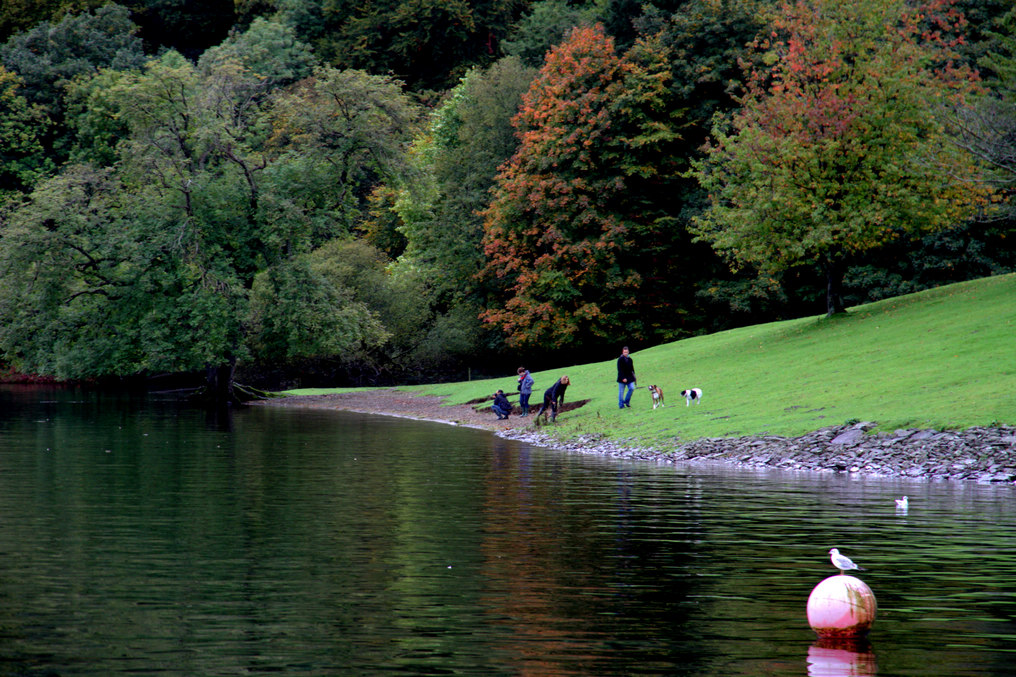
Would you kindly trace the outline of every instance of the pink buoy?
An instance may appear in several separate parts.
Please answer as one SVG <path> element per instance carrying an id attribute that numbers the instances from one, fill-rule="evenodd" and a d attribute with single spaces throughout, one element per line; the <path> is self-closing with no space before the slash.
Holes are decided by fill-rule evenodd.
<path id="1" fill-rule="evenodd" d="M 831 576 L 822 581 L 813 589 L 807 604 L 807 614 L 809 625 L 822 638 L 854 638 L 864 636 L 870 629 L 876 617 L 877 605 L 874 595 L 869 586 L 856 577 L 841 574 Z"/>

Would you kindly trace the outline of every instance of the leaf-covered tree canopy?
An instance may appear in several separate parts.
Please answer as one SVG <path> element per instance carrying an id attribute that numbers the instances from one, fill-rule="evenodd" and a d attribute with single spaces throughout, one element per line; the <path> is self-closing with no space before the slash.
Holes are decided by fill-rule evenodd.
<path id="1" fill-rule="evenodd" d="M 243 69 L 265 80 L 271 85 L 288 84 L 308 76 L 317 62 L 309 46 L 298 40 L 292 27 L 279 21 L 257 17 L 246 30 L 232 32 L 222 43 L 205 51 L 199 60 L 199 65 L 210 70 L 228 62 L 240 65 Z"/>
<path id="2" fill-rule="evenodd" d="M 184 371 L 231 364 L 261 343 L 247 341 L 250 296 L 260 273 L 272 270 L 279 285 L 258 287 L 260 300 L 272 289 L 286 291 L 302 279 L 310 318 L 326 298 L 339 299 L 324 280 L 300 264 L 300 257 L 333 238 L 347 236 L 372 185 L 399 172 L 403 149 L 412 133 L 415 112 L 398 85 L 385 78 L 324 68 L 289 90 L 266 90 L 265 80 L 229 61 L 202 71 L 176 53 L 170 51 L 141 70 L 97 75 L 106 86 L 90 90 L 91 107 L 111 112 L 125 131 L 113 149 L 118 162 L 107 169 L 75 164 L 36 188 L 25 204 L 10 208 L 0 237 L 0 343 L 6 360 L 21 369 L 72 378 L 160 370 Z M 335 309 L 333 330 L 368 331 L 369 325 L 355 320 L 354 305 Z M 316 351 L 305 342 L 293 351 Z M 346 339 L 332 334 L 334 346 Z"/>
<path id="3" fill-rule="evenodd" d="M 8 69 L 17 73 L 25 83 L 24 94 L 29 101 L 44 106 L 50 114 L 57 114 L 62 108 L 63 88 L 76 77 L 89 76 L 99 69 L 129 70 L 139 68 L 144 60 L 142 42 L 137 36 L 137 26 L 132 22 L 127 7 L 110 3 L 90 12 L 67 15 L 55 22 L 45 21 L 22 33 L 15 35 L 0 47 L 0 60 Z"/>
<path id="4" fill-rule="evenodd" d="M 22 369 L 64 376 L 127 374 L 248 363 L 332 375 L 423 374 L 468 360 L 542 362 L 623 340 L 645 345 L 724 327 L 806 313 L 824 292 L 820 272 L 825 267 L 830 310 L 838 310 L 840 272 L 850 301 L 1011 269 L 1012 209 L 996 211 L 990 224 L 965 219 L 985 198 L 978 171 L 989 166 L 994 201 L 1013 201 L 1014 16 L 1007 0 L 456 0 L 383 0 L 361 4 L 310 0 L 122 0 L 118 5 L 81 0 L 10 1 L 0 8 L 0 356 Z M 893 271 L 893 255 L 913 263 L 908 280 Z"/>
<path id="5" fill-rule="evenodd" d="M 284 5 L 283 14 L 303 39 L 312 44 L 321 58 L 343 68 L 363 69 L 376 73 L 392 73 L 414 89 L 443 89 L 452 84 L 469 66 L 490 63 L 499 55 L 500 43 L 527 4 L 527 0 L 378 0 L 368 3 L 333 2 L 322 3 L 311 0 L 294 0 Z"/>
<path id="6" fill-rule="evenodd" d="M 516 121 L 522 144 L 499 175 L 493 201 L 486 212 L 484 245 L 488 261 L 486 273 L 504 284 L 504 297 L 493 302 L 483 317 L 504 331 L 511 345 L 570 346 L 584 339 L 644 335 L 636 297 L 642 280 L 636 261 L 639 246 L 635 234 L 651 240 L 654 232 L 669 225 L 641 200 L 642 192 L 630 190 L 642 180 L 658 180 L 674 170 L 668 149 L 677 136 L 672 109 L 667 105 L 669 66 L 659 53 L 647 49 L 622 59 L 601 26 L 575 29 L 567 41 L 553 50 L 525 97 Z"/>
<path id="7" fill-rule="evenodd" d="M 593 7 L 576 5 L 565 0 L 541 0 L 532 4 L 529 12 L 518 22 L 510 38 L 503 43 L 502 48 L 506 54 L 517 57 L 529 66 L 538 67 L 542 65 L 545 56 L 552 48 L 563 40 L 575 27 L 594 25 L 597 13 Z"/>
<path id="8" fill-rule="evenodd" d="M 9 198 L 28 190 L 39 180 L 53 170 L 53 164 L 46 154 L 41 140 L 47 131 L 50 122 L 40 107 L 31 105 L 20 93 L 20 78 L 0 65 L 0 206 Z"/>
<path id="9" fill-rule="evenodd" d="M 396 205 L 408 243 L 402 264 L 419 267 L 426 272 L 436 299 L 443 305 L 476 300 L 477 274 L 484 265 L 482 211 L 489 202 L 489 194 L 499 167 L 515 152 L 519 142 L 510 123 L 536 71 L 510 56 L 485 70 L 473 69 L 451 92 L 444 103 L 433 112 L 427 132 L 418 139 L 413 154 L 417 170 L 411 183 L 402 193 Z"/>
<path id="10" fill-rule="evenodd" d="M 79 12 L 89 10 L 107 4 L 107 0 L 5 0 L 0 5 L 0 41 L 5 41 L 16 33 L 28 31 L 42 22 L 56 20 L 69 12 Z"/>
<path id="11" fill-rule="evenodd" d="M 828 313 L 842 312 L 839 286 L 844 258 L 879 246 L 904 233 L 921 233 L 956 223 L 982 195 L 976 186 L 977 168 L 945 138 L 941 115 L 946 106 L 959 104 L 972 90 L 974 77 L 967 69 L 954 67 L 952 45 L 961 17 L 949 11 L 948 2 L 934 1 L 925 5 L 871 0 L 843 3 L 833 0 L 801 0 L 783 5 L 774 18 L 772 33 L 757 43 L 763 62 L 749 74 L 748 89 L 730 125 L 717 127 L 708 158 L 697 165 L 697 177 L 710 194 L 710 209 L 698 222 L 698 233 L 738 264 L 750 264 L 771 275 L 800 264 L 821 265 L 828 275 Z"/>
<path id="12" fill-rule="evenodd" d="M 1012 204 L 1012 197 L 1016 195 L 1016 7 L 998 19 L 997 31 L 991 31 L 992 43 L 979 62 L 990 76 L 986 81 L 987 89 L 968 107 L 956 106 L 950 119 L 955 127 L 958 139 L 963 148 L 982 161 L 989 180 L 1000 196 L 1006 198 L 1001 214 L 1010 219 L 1016 216 L 1016 209 Z"/>

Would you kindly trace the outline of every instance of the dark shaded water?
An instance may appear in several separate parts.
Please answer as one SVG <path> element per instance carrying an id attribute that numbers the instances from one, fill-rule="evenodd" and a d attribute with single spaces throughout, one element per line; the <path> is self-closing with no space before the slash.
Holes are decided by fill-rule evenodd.
<path id="1" fill-rule="evenodd" d="M 530 447 L 477 431 L 382 417 L 264 407 L 219 416 L 155 401 L 138 403 L 96 394 L 7 387 L 0 394 L 0 675 L 490 674 L 563 675 L 1011 675 L 1016 666 L 1016 488 L 938 484 L 629 463 Z M 833 570 L 825 553 L 835 545 L 870 570 L 862 573 L 881 606 L 868 645 L 847 650 L 818 647 L 804 615 L 809 592 Z M 893 497 L 909 494 L 909 514 L 896 514 Z"/>

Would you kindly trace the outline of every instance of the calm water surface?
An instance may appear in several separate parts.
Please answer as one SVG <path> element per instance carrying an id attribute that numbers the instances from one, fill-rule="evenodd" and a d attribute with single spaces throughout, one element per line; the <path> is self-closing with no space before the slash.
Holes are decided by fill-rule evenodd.
<path id="1" fill-rule="evenodd" d="M 497 439 L 485 432 L 391 418 L 321 411 L 251 408 L 228 415 L 76 391 L 8 387 L 0 389 L 0 675 L 366 675 L 386 673 L 484 675 L 1010 675 L 1016 672 L 1016 491 L 1013 487 L 855 479 L 846 476 L 745 472 L 719 468 L 657 466 L 560 452 Z M 874 589 L 880 609 L 868 644 L 844 648 L 818 646 L 804 614 L 809 592 L 833 570 L 825 553 L 835 545 L 869 570 L 859 575 Z M 910 495 L 909 514 L 896 513 L 893 497 Z"/>

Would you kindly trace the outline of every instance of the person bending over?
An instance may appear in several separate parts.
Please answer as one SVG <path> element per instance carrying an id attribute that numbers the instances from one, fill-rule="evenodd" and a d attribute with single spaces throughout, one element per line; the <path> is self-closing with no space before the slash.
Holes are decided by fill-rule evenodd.
<path id="1" fill-rule="evenodd" d="M 543 405 L 535 416 L 537 423 L 541 415 L 547 416 L 546 412 L 550 409 L 549 420 L 555 422 L 558 407 L 564 403 L 564 395 L 567 388 L 570 383 L 568 376 L 564 375 L 549 388 L 545 391 Z"/>

